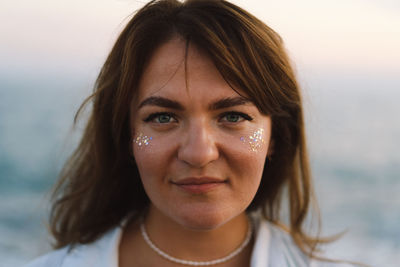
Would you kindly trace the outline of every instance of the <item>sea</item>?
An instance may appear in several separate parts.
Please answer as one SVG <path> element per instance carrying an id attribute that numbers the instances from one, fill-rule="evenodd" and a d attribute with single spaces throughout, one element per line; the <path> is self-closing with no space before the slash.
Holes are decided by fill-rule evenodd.
<path id="1" fill-rule="evenodd" d="M 317 73 L 305 74 L 301 80 L 305 110 L 308 144 L 315 188 L 322 219 L 322 233 L 327 236 L 345 232 L 339 240 L 326 247 L 326 254 L 332 258 L 357 261 L 378 267 L 400 267 L 400 81 L 399 76 L 375 77 L 364 75 L 350 75 L 338 72 Z M 48 232 L 47 219 L 51 189 L 57 180 L 57 175 L 64 162 L 76 146 L 83 128 L 82 123 L 73 128 L 73 117 L 80 104 L 91 91 L 95 77 L 91 75 L 73 78 L 69 75 L 27 76 L 21 74 L 9 75 L 0 72 L 0 267 L 21 266 L 51 249 L 52 240 Z"/>

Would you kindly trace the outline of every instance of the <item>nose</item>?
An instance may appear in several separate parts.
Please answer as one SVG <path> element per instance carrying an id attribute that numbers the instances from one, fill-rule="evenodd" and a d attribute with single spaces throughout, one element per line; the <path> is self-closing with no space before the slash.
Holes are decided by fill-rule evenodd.
<path id="1" fill-rule="evenodd" d="M 205 166 L 209 163 L 216 160 L 219 156 L 219 152 L 215 141 L 215 136 L 211 127 L 206 125 L 206 123 L 198 122 L 193 122 L 185 129 L 185 133 L 182 134 L 181 142 L 178 153 L 178 159 L 185 162 L 193 167 L 200 168 Z"/>

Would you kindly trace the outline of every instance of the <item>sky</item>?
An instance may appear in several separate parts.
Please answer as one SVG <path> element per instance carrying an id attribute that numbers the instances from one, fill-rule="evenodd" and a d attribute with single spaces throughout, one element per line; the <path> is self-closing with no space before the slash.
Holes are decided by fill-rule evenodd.
<path id="1" fill-rule="evenodd" d="M 313 0 L 293 1 L 283 0 L 277 1 L 245 0 L 235 0 L 234 2 L 260 18 L 280 34 L 283 38 L 290 55 L 298 68 L 311 74 L 322 71 L 329 72 L 349 72 L 393 77 L 400 75 L 400 2 L 396 0 L 347 0 L 325 1 Z M 82 75 L 94 75 L 99 69 L 117 36 L 134 11 L 141 7 L 147 1 L 115 0 L 60 0 L 56 1 L 52 0 L 0 0 L 0 75 L 15 75 L 23 73 L 30 76 L 71 74 Z"/>

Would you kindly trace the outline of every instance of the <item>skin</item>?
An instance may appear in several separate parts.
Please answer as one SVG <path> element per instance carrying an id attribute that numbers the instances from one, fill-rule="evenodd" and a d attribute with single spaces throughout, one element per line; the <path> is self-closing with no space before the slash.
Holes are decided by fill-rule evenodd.
<path id="1" fill-rule="evenodd" d="M 132 141 L 139 136 L 151 137 L 146 145 L 133 141 L 133 153 L 145 190 L 151 201 L 145 220 L 146 229 L 153 242 L 164 251 L 178 258 L 204 261 L 224 257 L 240 245 L 244 238 L 248 227 L 248 223 L 245 211 L 257 192 L 269 146 L 271 131 L 271 121 L 269 117 L 260 113 L 256 106 L 250 101 L 243 101 L 239 88 L 232 89 L 220 74 L 208 56 L 192 45 L 189 46 L 185 70 L 185 41 L 177 37 L 158 47 L 153 55 L 141 79 L 138 96 L 132 104 Z M 120 249 L 120 266 L 134 259 L 144 266 L 175 266 L 154 254 L 143 241 L 137 224 L 131 223 L 127 228 L 122 238 Z M 197 192 L 188 191 L 179 183 L 189 177 L 211 177 L 219 181 L 216 186 Z M 249 264 L 251 244 L 245 251 L 223 266 L 245 266 Z M 256 152 L 251 145 L 248 138 L 261 129 L 264 130 Z M 165 102 L 154 101 L 155 97 L 170 100 L 168 106 Z M 220 105 L 223 99 L 229 99 L 227 106 Z M 176 104 L 171 106 L 172 100 Z"/>

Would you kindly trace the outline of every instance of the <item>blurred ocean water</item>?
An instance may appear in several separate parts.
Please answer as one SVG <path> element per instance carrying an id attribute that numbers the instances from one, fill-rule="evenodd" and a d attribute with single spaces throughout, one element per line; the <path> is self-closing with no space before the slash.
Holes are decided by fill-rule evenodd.
<path id="1" fill-rule="evenodd" d="M 308 85 L 305 97 L 309 145 L 317 195 L 322 212 L 323 226 L 324 233 L 331 234 L 345 230 L 349 230 L 346 235 L 330 247 L 328 255 L 334 257 L 361 261 L 377 267 L 392 267 L 399 266 L 400 260 L 400 126 L 398 101 L 400 96 L 398 79 L 380 89 L 374 84 L 363 82 L 339 82 L 322 78 Z M 0 266 L 19 266 L 50 249 L 51 240 L 46 231 L 49 192 L 56 179 L 58 171 L 76 143 L 79 133 L 72 134 L 71 129 L 74 113 L 84 98 L 91 91 L 89 79 L 77 79 L 29 80 L 0 77 Z"/>
<path id="2" fill-rule="evenodd" d="M 56 176 L 63 162 L 71 152 L 76 142 L 76 138 L 71 131 L 74 112 L 90 90 L 88 86 L 82 90 L 85 83 L 69 80 L 61 83 L 56 80 L 10 79 L 6 77 L 0 77 L 0 220 L 0 266 L 20 266 L 38 255 L 50 250 L 50 239 L 48 238 L 46 220 L 49 206 L 48 202 L 50 190 L 56 180 Z"/>

